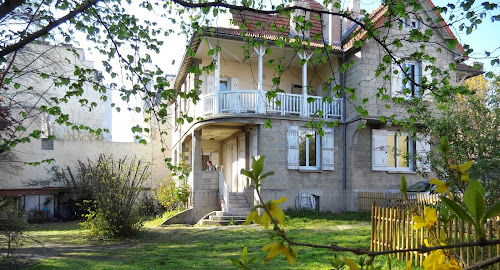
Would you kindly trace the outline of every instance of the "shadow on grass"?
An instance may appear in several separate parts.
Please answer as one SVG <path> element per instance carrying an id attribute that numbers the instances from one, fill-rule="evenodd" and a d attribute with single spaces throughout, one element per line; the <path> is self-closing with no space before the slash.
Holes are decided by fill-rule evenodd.
<path id="1" fill-rule="evenodd" d="M 370 222 L 371 216 L 371 212 L 347 212 L 341 213 L 321 212 L 309 210 L 299 210 L 289 209 L 285 211 L 286 215 L 291 218 L 303 218 L 311 220 L 325 220 L 340 221 L 363 222 Z"/>

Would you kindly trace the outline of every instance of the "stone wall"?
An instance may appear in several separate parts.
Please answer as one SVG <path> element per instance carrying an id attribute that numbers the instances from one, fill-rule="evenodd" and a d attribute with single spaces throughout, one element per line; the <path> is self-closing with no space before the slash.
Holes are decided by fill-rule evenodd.
<path id="1" fill-rule="evenodd" d="M 264 128 L 260 126 L 258 137 L 259 139 L 258 154 L 266 157 L 264 172 L 271 171 L 275 171 L 274 175 L 269 177 L 264 180 L 262 188 L 262 193 L 264 200 L 278 199 L 284 196 L 288 201 L 281 205 L 283 209 L 295 207 L 295 200 L 299 193 L 306 192 L 320 197 L 320 211 L 342 211 L 344 204 L 344 192 L 342 182 L 342 152 L 341 148 L 342 136 L 341 128 L 337 127 L 334 131 L 334 151 L 335 169 L 331 171 L 307 172 L 300 171 L 296 169 L 287 169 L 287 127 L 292 125 L 299 126 L 305 126 L 306 121 L 288 120 L 273 120 L 271 129 Z"/>

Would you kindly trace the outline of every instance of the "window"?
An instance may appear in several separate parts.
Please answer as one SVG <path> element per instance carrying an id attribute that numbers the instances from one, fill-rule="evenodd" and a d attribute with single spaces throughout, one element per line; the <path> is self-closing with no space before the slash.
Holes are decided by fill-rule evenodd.
<path id="1" fill-rule="evenodd" d="M 419 87 L 420 81 L 420 64 L 417 62 L 408 61 L 402 64 L 403 70 L 402 76 L 403 80 L 402 83 L 403 87 L 402 90 L 405 95 L 413 97 L 419 97 L 420 95 Z"/>
<path id="2" fill-rule="evenodd" d="M 220 82 L 220 90 L 221 92 L 228 91 L 229 89 L 228 84 L 228 80 L 226 79 L 221 79 Z"/>
<path id="3" fill-rule="evenodd" d="M 420 23 L 418 19 L 413 15 L 410 15 L 406 18 L 398 18 L 397 22 L 399 26 L 403 28 L 416 29 L 420 28 Z"/>
<path id="4" fill-rule="evenodd" d="M 315 132 L 311 130 L 300 130 L 299 135 L 299 164 L 300 168 L 305 169 L 319 169 L 319 162 L 320 140 L 319 135 Z"/>
<path id="5" fill-rule="evenodd" d="M 295 94 L 302 95 L 302 86 L 300 85 L 292 85 L 291 92 L 291 94 Z"/>
<path id="6" fill-rule="evenodd" d="M 372 170 L 397 171 L 412 171 L 417 168 L 423 171 L 430 171 L 430 167 L 427 161 L 427 154 L 430 150 L 429 139 L 428 137 L 422 139 L 416 142 L 412 137 L 407 134 L 394 131 L 372 129 Z"/>
<path id="7" fill-rule="evenodd" d="M 391 92 L 393 97 L 402 97 L 406 99 L 418 97 L 422 96 L 420 91 L 421 75 L 421 65 L 419 62 L 413 61 L 408 60 L 399 65 L 394 63 L 392 67 L 391 78 Z"/>
<path id="8" fill-rule="evenodd" d="M 387 169 L 399 169 L 404 170 L 411 169 L 410 159 L 410 155 L 413 149 L 411 140 L 409 136 L 405 134 L 399 134 L 392 132 L 387 134 Z"/>
<path id="9" fill-rule="evenodd" d="M 41 149 L 44 150 L 54 150 L 54 141 L 51 139 L 42 138 L 41 141 Z"/>
<path id="10" fill-rule="evenodd" d="M 324 170 L 334 170 L 334 130 L 330 128 L 323 128 L 324 134 L 322 138 L 316 131 L 305 128 L 300 128 L 297 126 L 289 126 L 287 129 L 287 169 L 311 170 L 315 171 Z"/>

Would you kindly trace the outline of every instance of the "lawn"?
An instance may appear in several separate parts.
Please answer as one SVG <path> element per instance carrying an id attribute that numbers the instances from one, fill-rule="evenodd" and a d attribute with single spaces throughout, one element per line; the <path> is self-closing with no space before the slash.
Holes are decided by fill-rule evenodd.
<path id="1" fill-rule="evenodd" d="M 248 246 L 249 256 L 257 256 L 258 262 L 253 265 L 252 269 L 290 269 L 283 255 L 264 264 L 261 264 L 267 253 L 260 250 L 262 246 L 273 241 L 268 238 L 267 232 L 257 225 L 241 226 L 201 227 L 197 226 L 191 227 L 176 226 L 172 227 L 152 227 L 152 221 L 137 238 L 112 242 L 98 243 L 87 240 L 85 231 L 80 229 L 77 222 L 34 224 L 31 235 L 44 243 L 44 247 L 33 243 L 18 247 L 16 254 L 36 259 L 36 263 L 29 269 L 236 269 L 230 262 L 229 258 L 239 258 L 239 254 L 244 246 Z M 370 217 L 368 213 L 354 213 L 336 214 L 287 212 L 287 231 L 290 237 L 300 241 L 321 244 L 337 243 L 342 246 L 351 247 L 369 248 L 370 234 Z M 297 251 L 297 264 L 293 269 L 330 269 L 328 259 L 334 257 L 331 251 L 299 247 Z M 352 259 L 355 255 L 349 255 Z"/>

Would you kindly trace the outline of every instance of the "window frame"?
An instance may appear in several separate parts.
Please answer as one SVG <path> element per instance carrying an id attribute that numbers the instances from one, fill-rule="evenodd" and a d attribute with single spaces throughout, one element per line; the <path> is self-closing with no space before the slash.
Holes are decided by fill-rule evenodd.
<path id="1" fill-rule="evenodd" d="M 321 137 L 315 130 L 311 129 L 300 128 L 299 131 L 299 170 L 320 170 L 321 168 Z M 306 147 L 305 151 L 306 157 L 306 165 L 304 166 L 300 165 L 300 159 L 301 161 L 300 152 L 300 139 L 302 132 L 306 133 L 310 133 L 310 132 L 314 133 L 315 138 L 316 150 L 315 148 L 316 161 L 316 165 L 314 166 L 308 165 L 310 164 L 309 147 L 309 142 L 310 138 L 306 135 L 305 137 L 306 143 Z"/>
<path id="2" fill-rule="evenodd" d="M 389 152 L 392 151 L 394 156 L 394 162 L 395 166 L 394 167 L 387 165 L 387 171 L 414 171 L 415 169 L 414 163 L 415 143 L 413 139 L 410 135 L 406 133 L 402 133 L 398 131 L 386 131 L 386 138 L 388 139 L 389 135 L 394 137 L 394 150 L 387 148 L 387 159 L 388 159 L 387 163 L 389 163 Z M 400 167 L 399 164 L 401 158 L 406 158 L 398 153 L 399 151 L 398 138 L 403 136 L 407 137 L 407 154 L 406 152 L 408 165 L 407 167 Z"/>
<path id="3" fill-rule="evenodd" d="M 422 73 L 421 66 L 422 66 L 421 62 L 416 61 L 412 60 L 406 60 L 402 65 L 403 70 L 402 71 L 401 84 L 402 86 L 401 91 L 403 96 L 408 99 L 413 98 L 420 98 L 422 95 L 419 84 L 421 84 L 421 71 Z M 412 80 L 406 78 L 407 74 L 411 74 Z M 405 89 L 410 89 L 410 93 L 406 93 Z M 413 70 L 408 66 L 414 66 Z"/>

